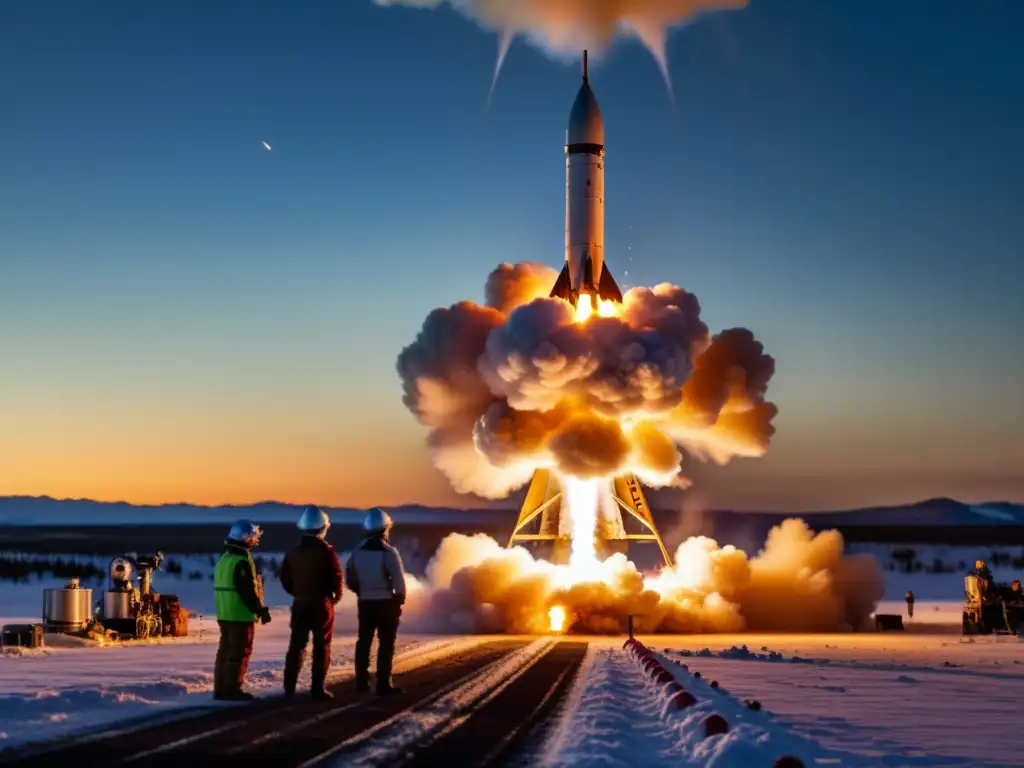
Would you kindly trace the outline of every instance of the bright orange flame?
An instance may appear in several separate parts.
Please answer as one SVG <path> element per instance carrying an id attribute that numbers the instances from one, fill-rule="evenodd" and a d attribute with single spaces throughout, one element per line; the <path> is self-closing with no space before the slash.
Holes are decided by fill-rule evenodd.
<path id="1" fill-rule="evenodd" d="M 588 294 L 582 294 L 579 297 L 575 310 L 575 321 L 578 323 L 586 322 L 595 312 L 595 301 L 597 305 L 597 315 L 600 317 L 613 317 L 619 314 L 619 305 L 613 301 L 604 299 Z"/>
<path id="2" fill-rule="evenodd" d="M 549 630 L 553 632 L 561 632 L 565 629 L 566 613 L 565 608 L 559 604 L 551 607 L 548 614 L 549 622 Z"/>

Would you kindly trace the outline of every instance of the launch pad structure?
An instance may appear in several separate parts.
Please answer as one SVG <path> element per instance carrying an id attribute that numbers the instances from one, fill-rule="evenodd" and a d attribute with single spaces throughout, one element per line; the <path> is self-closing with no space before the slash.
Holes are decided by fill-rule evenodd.
<path id="1" fill-rule="evenodd" d="M 508 544 L 509 548 L 528 542 L 550 542 L 554 546 L 550 558 L 552 562 L 564 564 L 568 562 L 571 540 L 571 523 L 563 517 L 565 498 L 559 479 L 547 469 L 539 469 L 535 471 Z M 614 478 L 611 482 L 615 516 L 599 515 L 595 532 L 595 542 L 598 555 L 603 558 L 616 552 L 626 553 L 630 542 L 656 543 L 666 566 L 671 566 L 671 559 L 658 531 L 636 475 L 628 474 Z M 623 516 L 639 523 L 645 533 L 626 533 Z M 525 532 L 539 516 L 540 520 L 538 533 Z"/>
<path id="2" fill-rule="evenodd" d="M 604 126 L 597 100 L 589 83 L 588 54 L 583 51 L 582 83 L 570 112 L 565 144 L 566 176 L 565 263 L 549 295 L 569 301 L 575 308 L 582 297 L 596 310 L 601 300 L 620 304 L 624 297 L 604 262 Z M 600 557 L 618 551 L 624 553 L 631 541 L 657 543 L 666 566 L 672 563 L 655 524 L 639 482 L 633 473 L 610 480 L 615 509 L 597 509 L 596 549 Z M 546 469 L 539 469 L 534 474 L 508 546 L 529 542 L 554 542 L 553 562 L 567 562 L 571 541 L 571 521 L 563 514 L 565 495 L 558 478 Z M 625 520 L 638 521 L 644 533 L 626 533 Z M 524 532 L 540 516 L 539 533 Z"/>

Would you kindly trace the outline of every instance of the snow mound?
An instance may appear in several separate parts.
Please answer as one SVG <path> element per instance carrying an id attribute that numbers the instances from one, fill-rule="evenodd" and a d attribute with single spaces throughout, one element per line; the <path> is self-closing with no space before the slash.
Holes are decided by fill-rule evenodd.
<path id="1" fill-rule="evenodd" d="M 533 757 L 533 764 L 552 767 L 589 765 L 618 766 L 702 766 L 706 768 L 745 768 L 749 766 L 771 766 L 782 756 L 796 757 L 807 766 L 826 764 L 848 767 L 871 765 L 866 760 L 825 750 L 814 741 L 793 733 L 767 713 L 755 711 L 720 688 L 715 687 L 656 654 L 633 658 L 618 649 L 591 647 L 570 696 L 547 741 Z M 695 700 L 680 707 L 678 697 L 688 694 Z"/>

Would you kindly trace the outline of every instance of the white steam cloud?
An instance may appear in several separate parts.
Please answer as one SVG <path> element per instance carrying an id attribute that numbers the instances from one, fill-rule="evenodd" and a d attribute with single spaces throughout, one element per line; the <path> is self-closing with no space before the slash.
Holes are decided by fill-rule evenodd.
<path id="1" fill-rule="evenodd" d="M 693 537 L 678 547 L 674 566 L 646 579 L 623 555 L 614 555 L 602 564 L 600 578 L 573 583 L 567 568 L 536 559 L 524 548 L 505 549 L 488 536 L 449 535 L 428 566 L 426 583 L 417 583 L 409 596 L 409 623 L 420 630 L 532 633 L 547 632 L 549 608 L 557 604 L 565 608 L 570 632 L 611 633 L 624 631 L 629 615 L 634 615 L 637 631 L 686 633 L 754 631 L 832 632 L 865 629 L 876 604 L 884 595 L 884 580 L 874 556 L 844 554 L 842 536 L 833 530 L 815 535 L 801 520 L 791 519 L 772 530 L 763 550 L 752 558 L 731 546 L 720 547 L 712 538 Z"/>
<path id="2" fill-rule="evenodd" d="M 486 307 L 467 301 L 431 312 L 414 342 L 402 351 L 396 364 L 404 389 L 404 403 L 422 424 L 432 429 L 428 442 L 433 461 L 459 492 L 500 499 L 527 482 L 537 467 L 551 468 L 563 476 L 594 479 L 631 471 L 652 486 L 681 484 L 682 448 L 697 457 L 723 463 L 736 456 L 763 456 L 774 430 L 775 406 L 766 400 L 767 385 L 774 372 L 774 362 L 748 329 L 730 329 L 713 336 L 701 319 L 696 296 L 670 284 L 628 290 L 617 316 L 576 321 L 574 308 L 565 300 L 547 298 L 556 273 L 544 264 L 501 264 L 486 281 Z"/>

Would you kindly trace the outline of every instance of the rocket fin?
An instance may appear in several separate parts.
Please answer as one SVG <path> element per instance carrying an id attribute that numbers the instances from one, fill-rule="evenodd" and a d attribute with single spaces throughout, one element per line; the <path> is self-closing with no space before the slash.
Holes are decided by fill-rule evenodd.
<path id="1" fill-rule="evenodd" d="M 556 281 L 551 292 L 550 297 L 555 297 L 569 300 L 572 292 L 571 279 L 569 269 L 569 263 L 567 260 Z"/>
<path id="2" fill-rule="evenodd" d="M 602 270 L 598 290 L 598 294 L 600 298 L 620 303 L 624 300 L 621 292 L 610 272 L 606 264 Z"/>

